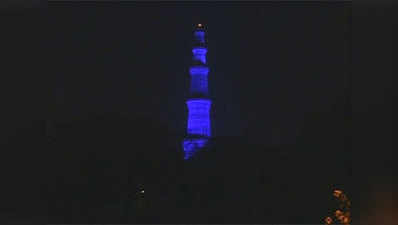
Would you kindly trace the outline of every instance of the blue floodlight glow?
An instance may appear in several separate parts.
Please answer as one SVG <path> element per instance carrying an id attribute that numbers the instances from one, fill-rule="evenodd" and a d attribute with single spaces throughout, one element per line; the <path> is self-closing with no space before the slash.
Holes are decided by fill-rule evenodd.
<path id="1" fill-rule="evenodd" d="M 206 57 L 207 49 L 205 48 L 197 47 L 199 48 L 194 48 L 192 51 L 193 55 L 193 59 L 194 61 L 198 61 L 204 64 L 206 64 Z"/>
<path id="2" fill-rule="evenodd" d="M 194 66 L 190 68 L 190 74 L 193 75 L 207 75 L 209 71 L 209 68 L 204 66 Z"/>
<path id="3" fill-rule="evenodd" d="M 194 65 L 190 68 L 191 82 L 191 87 L 190 91 L 193 98 L 187 100 L 188 115 L 187 130 L 187 137 L 183 142 L 183 147 L 185 155 L 183 159 L 189 159 L 200 149 L 206 147 L 208 140 L 211 134 L 210 117 L 211 100 L 207 99 L 208 91 L 208 77 L 209 69 L 206 65 L 206 60 L 207 48 L 205 46 L 205 31 L 201 29 L 199 30 L 195 30 L 194 35 L 195 42 L 194 47 L 192 50 Z M 201 25 L 197 26 L 201 28 Z"/>
<path id="4" fill-rule="evenodd" d="M 208 92 L 208 79 L 207 75 L 194 75 L 192 76 L 191 77 L 191 93 L 204 94 L 202 95 L 207 96 Z"/>
<path id="5" fill-rule="evenodd" d="M 184 140 L 183 144 L 184 154 L 184 158 L 185 160 L 190 158 L 200 149 L 206 146 L 206 145 L 208 141 L 206 138 L 196 138 L 194 139 L 188 139 Z"/>
<path id="6" fill-rule="evenodd" d="M 194 36 L 195 40 L 199 42 L 200 43 L 204 44 L 205 42 L 205 32 L 202 30 L 198 30 L 194 32 Z"/>
<path id="7" fill-rule="evenodd" d="M 211 135 L 210 120 L 210 111 L 211 101 L 207 99 L 191 99 L 187 101 L 188 111 L 188 126 L 187 130 L 189 135 L 196 135 L 205 136 L 209 137 Z"/>
<path id="8" fill-rule="evenodd" d="M 190 68 L 191 80 L 191 93 L 202 94 L 205 96 L 207 96 L 208 92 L 208 74 L 209 70 L 208 67 L 202 66 L 194 66 Z"/>

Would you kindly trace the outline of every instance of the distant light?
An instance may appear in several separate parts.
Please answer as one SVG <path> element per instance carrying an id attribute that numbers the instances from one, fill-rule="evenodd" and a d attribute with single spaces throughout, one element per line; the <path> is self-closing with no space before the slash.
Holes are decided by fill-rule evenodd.
<path id="1" fill-rule="evenodd" d="M 144 190 L 139 191 L 142 193 L 144 193 Z"/>
<path id="2" fill-rule="evenodd" d="M 344 224 L 348 224 L 350 221 L 351 220 L 347 217 L 343 217 L 342 221 Z"/>
<path id="3" fill-rule="evenodd" d="M 333 195 L 338 198 L 338 196 L 339 198 L 342 193 L 342 191 L 340 190 L 334 190 L 334 191 Z"/>
<path id="4" fill-rule="evenodd" d="M 202 23 L 201 25 L 199 22 L 198 27 L 202 27 Z"/>
<path id="5" fill-rule="evenodd" d="M 333 221 L 331 217 L 326 217 L 325 222 L 327 223 L 325 224 L 329 224 L 328 225 L 332 223 Z"/>

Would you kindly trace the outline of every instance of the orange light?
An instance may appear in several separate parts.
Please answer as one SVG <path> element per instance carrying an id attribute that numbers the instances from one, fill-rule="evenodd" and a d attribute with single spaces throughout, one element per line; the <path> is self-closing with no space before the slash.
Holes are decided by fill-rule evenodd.
<path id="1" fill-rule="evenodd" d="M 343 215 L 341 215 L 337 217 L 340 221 L 343 221 L 346 217 Z"/>
<path id="2" fill-rule="evenodd" d="M 199 22 L 198 27 L 202 27 L 202 23 L 201 25 Z"/>
<path id="3" fill-rule="evenodd" d="M 335 213 L 336 217 L 340 217 L 338 216 L 342 215 L 342 211 L 338 210 L 337 209 Z"/>
<path id="4" fill-rule="evenodd" d="M 331 217 L 326 217 L 325 220 L 326 224 L 331 224 L 333 220 L 332 219 Z"/>
<path id="5" fill-rule="evenodd" d="M 340 190 L 335 190 L 333 194 L 335 197 L 339 197 L 342 193 L 342 191 Z"/>

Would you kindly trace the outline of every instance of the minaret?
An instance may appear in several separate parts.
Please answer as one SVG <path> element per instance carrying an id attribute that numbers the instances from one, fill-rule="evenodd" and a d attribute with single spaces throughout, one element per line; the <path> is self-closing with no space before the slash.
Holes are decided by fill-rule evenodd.
<path id="1" fill-rule="evenodd" d="M 208 90 L 208 75 L 209 69 L 207 65 L 206 58 L 207 51 L 206 34 L 203 24 L 198 24 L 195 28 L 193 37 L 194 37 L 192 53 L 193 53 L 193 62 L 189 72 L 191 80 L 190 85 L 190 97 L 186 102 L 188 110 L 187 133 L 186 137 L 183 142 L 183 146 L 186 160 L 193 156 L 196 151 L 205 147 L 211 134 L 210 115 L 211 100 L 209 99 Z"/>

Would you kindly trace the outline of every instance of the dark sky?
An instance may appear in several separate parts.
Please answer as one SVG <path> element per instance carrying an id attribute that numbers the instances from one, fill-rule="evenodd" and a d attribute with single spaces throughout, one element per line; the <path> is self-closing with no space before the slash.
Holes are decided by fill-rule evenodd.
<path id="1" fill-rule="evenodd" d="M 209 84 L 213 103 L 213 133 L 218 136 L 249 135 L 252 142 L 263 142 L 292 144 L 296 141 L 314 115 L 320 115 L 322 122 L 343 120 L 345 92 L 345 80 L 349 75 L 348 51 L 349 47 L 347 31 L 349 26 L 348 11 L 343 3 L 235 3 L 55 3 L 51 3 L 51 33 L 54 41 L 53 56 L 56 61 L 56 116 L 61 120 L 69 120 L 73 117 L 105 112 L 124 112 L 134 114 L 139 113 L 168 124 L 175 132 L 185 133 L 186 112 L 184 100 L 187 96 L 189 85 L 189 67 L 191 60 L 191 40 L 194 23 L 203 23 L 207 27 L 208 39 Z M 329 127 L 317 126 L 327 130 Z"/>

